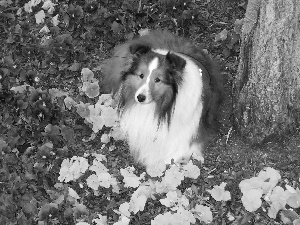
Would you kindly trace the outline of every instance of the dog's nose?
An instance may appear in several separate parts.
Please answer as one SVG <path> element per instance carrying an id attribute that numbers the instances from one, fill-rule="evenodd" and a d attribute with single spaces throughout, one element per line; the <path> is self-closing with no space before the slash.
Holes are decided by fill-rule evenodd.
<path id="1" fill-rule="evenodd" d="M 142 102 L 141 103 L 145 101 L 146 100 L 146 96 L 142 94 L 139 94 L 137 97 L 138 102 Z"/>

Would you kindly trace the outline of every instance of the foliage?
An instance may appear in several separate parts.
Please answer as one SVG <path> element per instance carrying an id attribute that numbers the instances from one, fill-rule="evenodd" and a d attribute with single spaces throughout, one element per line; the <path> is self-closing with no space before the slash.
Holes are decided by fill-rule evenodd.
<path id="1" fill-rule="evenodd" d="M 152 1 L 126 0 L 113 3 L 107 0 L 95 1 L 62 1 L 40 0 L 20 1 L 0 0 L 0 43 L 2 47 L 0 69 L 0 197 L 0 224 L 192 224 L 242 224 L 270 222 L 281 224 L 300 224 L 299 212 L 300 192 L 297 182 L 286 184 L 277 171 L 269 167 L 253 177 L 254 172 L 238 176 L 234 173 L 226 180 L 211 180 L 210 169 L 203 166 L 195 159 L 184 165 L 174 164 L 147 171 L 137 165 L 133 166 L 123 142 L 124 138 L 119 130 L 116 106 L 111 95 L 102 94 L 99 86 L 101 61 L 113 46 L 132 38 L 145 29 L 164 27 L 183 35 L 195 34 L 189 37 L 194 40 L 205 38 L 212 32 L 210 24 L 213 19 L 213 13 L 209 12 L 209 1 L 186 1 L 168 0 Z M 216 49 L 217 57 L 227 59 L 226 66 L 235 67 L 237 61 L 231 62 L 238 55 L 241 20 L 236 20 L 232 27 L 217 25 L 214 44 L 206 44 L 209 50 Z M 198 32 L 207 35 L 197 36 Z"/>

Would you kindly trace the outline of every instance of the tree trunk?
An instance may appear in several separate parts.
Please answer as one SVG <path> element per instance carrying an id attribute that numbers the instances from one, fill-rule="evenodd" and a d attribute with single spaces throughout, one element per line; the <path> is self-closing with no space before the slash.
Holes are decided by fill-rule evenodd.
<path id="1" fill-rule="evenodd" d="M 276 137 L 296 131 L 300 126 L 300 5 L 299 0 L 249 0 L 246 13 L 244 20 L 242 34 L 242 44 L 240 54 L 240 60 L 237 77 L 235 81 L 234 90 L 236 96 L 234 110 L 235 124 L 243 137 L 247 138 L 253 143 L 260 143 L 270 137 L 276 136 Z"/>

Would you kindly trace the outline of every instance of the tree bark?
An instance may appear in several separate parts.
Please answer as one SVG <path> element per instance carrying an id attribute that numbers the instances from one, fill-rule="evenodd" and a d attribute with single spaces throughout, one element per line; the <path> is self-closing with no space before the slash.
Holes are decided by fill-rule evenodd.
<path id="1" fill-rule="evenodd" d="M 300 126 L 300 5 L 299 0 L 249 0 L 243 25 L 239 67 L 234 87 L 235 96 L 234 115 L 236 128 L 242 136 L 247 138 L 253 143 L 260 143 L 269 137 L 280 136 L 296 131 Z"/>

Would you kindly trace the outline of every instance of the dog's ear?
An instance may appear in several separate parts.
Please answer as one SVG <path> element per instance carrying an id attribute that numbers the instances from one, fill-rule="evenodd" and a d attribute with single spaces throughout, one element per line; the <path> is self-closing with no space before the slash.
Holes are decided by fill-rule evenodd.
<path id="1" fill-rule="evenodd" d="M 130 46 L 129 45 L 129 49 L 131 54 L 139 56 L 147 53 L 150 51 L 151 51 L 151 47 L 149 45 L 141 44 L 135 44 Z"/>
<path id="2" fill-rule="evenodd" d="M 168 52 L 166 56 L 166 60 L 172 68 L 179 70 L 183 70 L 186 64 L 186 60 L 181 57 L 173 53 Z"/>

